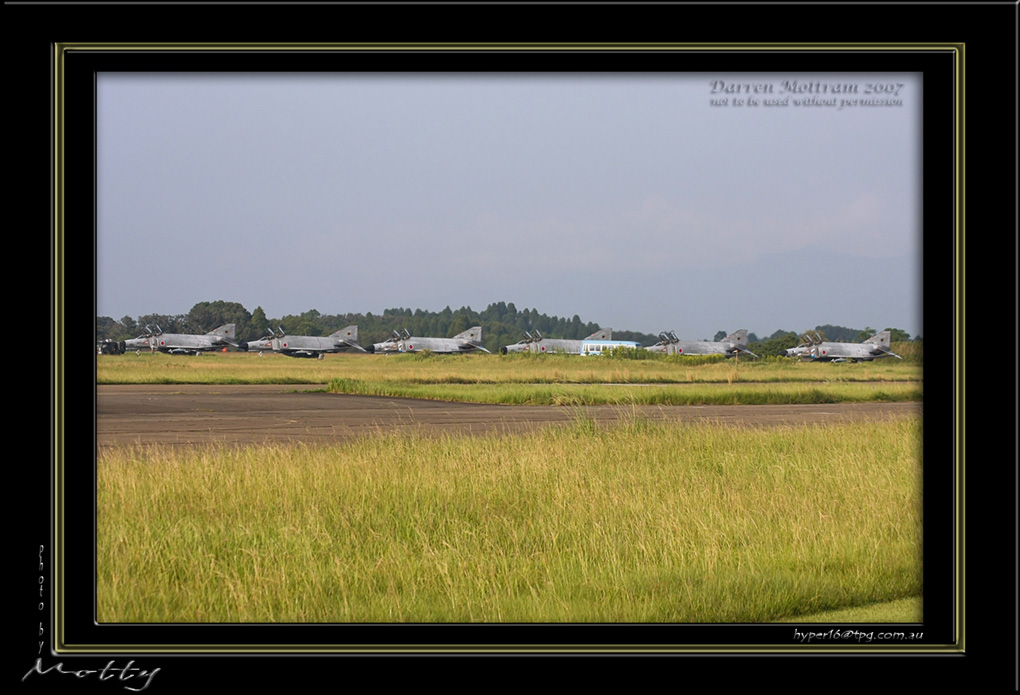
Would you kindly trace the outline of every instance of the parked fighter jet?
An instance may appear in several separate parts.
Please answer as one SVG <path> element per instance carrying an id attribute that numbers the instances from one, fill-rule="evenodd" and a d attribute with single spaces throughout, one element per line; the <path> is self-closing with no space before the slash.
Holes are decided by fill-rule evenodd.
<path id="1" fill-rule="evenodd" d="M 352 348 L 367 352 L 358 342 L 356 324 L 339 330 L 326 337 L 295 335 L 289 335 L 279 328 L 279 335 L 248 343 L 248 349 L 271 350 L 292 357 L 316 358 L 323 359 L 325 354 L 341 352 Z"/>
<path id="2" fill-rule="evenodd" d="M 203 335 L 163 333 L 159 327 L 145 339 L 135 339 L 125 342 L 133 345 L 138 345 L 137 340 L 145 340 L 145 345 L 140 347 L 147 347 L 151 350 L 172 354 L 200 354 L 201 352 L 221 349 L 228 345 L 247 350 L 247 344 L 243 342 L 239 343 L 234 341 L 235 324 L 231 323 L 219 327 Z"/>
<path id="3" fill-rule="evenodd" d="M 703 355 L 724 354 L 727 358 L 745 354 L 756 357 L 758 356 L 747 349 L 748 330 L 740 329 L 727 336 L 721 341 L 690 341 L 680 340 L 674 331 L 659 333 L 660 341 L 644 349 L 652 352 L 665 354 Z"/>
<path id="4" fill-rule="evenodd" d="M 812 336 L 805 334 L 800 345 L 786 350 L 786 357 L 799 357 L 806 360 L 811 360 L 832 362 L 859 361 L 869 361 L 882 357 L 891 356 L 903 359 L 890 350 L 891 339 L 889 331 L 881 331 L 861 343 L 854 343 L 832 342 L 823 341 L 817 332 Z"/>
<path id="5" fill-rule="evenodd" d="M 596 340 L 605 341 L 612 340 L 612 328 L 605 328 L 595 332 L 583 340 L 565 339 L 546 339 L 536 329 L 533 334 L 525 331 L 525 338 L 515 344 L 501 347 L 500 354 L 504 354 L 521 352 L 581 354 L 584 340 Z"/>
<path id="6" fill-rule="evenodd" d="M 403 353 L 418 352 L 426 350 L 436 353 L 462 353 L 477 350 L 490 352 L 481 345 L 481 326 L 476 326 L 451 338 L 413 337 L 405 328 L 402 334 L 393 330 L 393 337 L 381 343 L 374 343 L 370 352 L 387 353 L 399 352 Z"/>

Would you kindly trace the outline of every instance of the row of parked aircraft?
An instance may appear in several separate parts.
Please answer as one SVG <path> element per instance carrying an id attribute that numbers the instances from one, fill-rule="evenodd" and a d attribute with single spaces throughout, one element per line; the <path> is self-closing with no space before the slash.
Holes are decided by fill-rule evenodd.
<path id="1" fill-rule="evenodd" d="M 149 330 L 147 335 L 117 343 L 108 342 L 99 346 L 100 353 L 120 353 L 145 349 L 173 354 L 199 354 L 232 346 L 243 351 L 274 352 L 288 356 L 323 359 L 325 354 L 351 350 L 381 354 L 428 351 L 441 354 L 489 351 L 481 345 L 482 330 L 479 325 L 449 338 L 419 337 L 395 330 L 388 340 L 365 347 L 358 342 L 358 326 L 347 326 L 326 337 L 289 335 L 281 327 L 274 333 L 253 341 L 235 341 L 235 324 L 225 324 L 203 335 L 167 333 Z M 890 331 L 882 331 L 861 343 L 826 342 L 818 335 L 803 335 L 801 344 L 786 351 L 786 356 L 811 361 L 868 361 L 887 356 L 902 358 L 891 351 Z M 613 340 L 611 327 L 597 331 L 583 340 L 545 338 L 537 331 L 527 332 L 520 342 L 499 348 L 502 355 L 523 352 L 598 355 L 617 347 L 642 348 L 638 342 Z M 660 333 L 658 342 L 643 349 L 660 354 L 706 355 L 721 354 L 732 358 L 743 354 L 758 357 L 747 348 L 748 331 L 742 328 L 719 341 L 681 341 L 673 331 Z"/>

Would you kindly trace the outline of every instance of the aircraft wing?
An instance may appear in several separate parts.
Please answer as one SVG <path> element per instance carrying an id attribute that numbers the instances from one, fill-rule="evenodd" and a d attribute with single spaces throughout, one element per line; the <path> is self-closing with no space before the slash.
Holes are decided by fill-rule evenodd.
<path id="1" fill-rule="evenodd" d="M 462 351 L 481 350 L 487 353 L 491 354 L 490 352 L 479 344 L 468 341 L 460 341 L 457 345 L 458 349 Z"/>
<path id="2" fill-rule="evenodd" d="M 353 348 L 361 351 L 362 352 L 369 352 L 357 342 L 353 341 L 340 340 L 337 344 L 338 348 L 348 347 L 349 348 Z"/>
<path id="3" fill-rule="evenodd" d="M 902 357 L 894 353 L 888 348 L 883 348 L 879 350 L 871 353 L 877 355 L 887 355 L 895 357 L 902 360 Z"/>

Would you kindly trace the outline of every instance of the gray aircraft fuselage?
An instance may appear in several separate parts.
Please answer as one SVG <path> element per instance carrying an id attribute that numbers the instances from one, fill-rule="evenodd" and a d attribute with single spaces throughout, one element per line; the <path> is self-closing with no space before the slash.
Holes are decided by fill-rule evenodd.
<path id="1" fill-rule="evenodd" d="M 227 324 L 201 335 L 189 334 L 161 333 L 147 337 L 145 346 L 153 350 L 171 354 L 198 354 L 202 352 L 222 349 L 230 345 L 238 345 L 234 342 L 235 324 Z"/>
<path id="2" fill-rule="evenodd" d="M 150 349 L 150 337 L 146 336 L 125 340 L 125 350 L 131 350 Z"/>
<path id="3" fill-rule="evenodd" d="M 413 353 L 427 350 L 433 353 L 442 354 L 464 353 L 479 350 L 488 352 L 481 344 L 481 326 L 476 326 L 451 338 L 420 337 L 405 335 L 399 339 L 394 338 L 380 343 L 373 344 L 373 351 L 380 353 Z"/>
<path id="4" fill-rule="evenodd" d="M 862 343 L 831 342 L 825 341 L 814 342 L 810 345 L 803 344 L 785 351 L 788 357 L 800 357 L 807 360 L 830 362 L 857 361 L 867 361 L 890 356 L 903 359 L 890 350 L 891 340 L 891 335 L 889 331 L 882 331 L 872 336 Z"/>
<path id="5" fill-rule="evenodd" d="M 259 351 L 272 350 L 274 337 L 264 337 L 259 339 L 247 341 L 248 351 Z"/>
<path id="6" fill-rule="evenodd" d="M 512 345 L 500 347 L 500 354 L 510 354 L 522 352 L 530 352 L 539 354 L 548 353 L 581 354 L 584 340 L 612 340 L 612 327 L 597 331 L 583 340 L 545 338 L 541 336 L 526 338 Z"/>
<path id="7" fill-rule="evenodd" d="M 357 335 L 357 326 L 348 326 L 328 336 L 283 335 L 269 339 L 269 349 L 291 357 L 321 358 L 323 354 L 342 352 L 350 349 L 365 350 L 358 344 Z M 253 343 L 248 343 L 250 351 Z"/>
<path id="8" fill-rule="evenodd" d="M 727 336 L 721 341 L 697 341 L 681 340 L 671 337 L 675 334 L 660 334 L 663 338 L 660 342 L 644 348 L 649 351 L 661 354 L 680 355 L 703 355 L 722 354 L 728 357 L 736 356 L 742 353 L 752 355 L 747 348 L 747 337 L 748 333 L 746 329 L 741 329 Z"/>

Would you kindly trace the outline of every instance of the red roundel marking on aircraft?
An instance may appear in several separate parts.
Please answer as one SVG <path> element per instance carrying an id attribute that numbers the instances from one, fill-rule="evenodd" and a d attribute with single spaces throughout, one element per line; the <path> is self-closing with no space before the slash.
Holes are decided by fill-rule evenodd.
<path id="1" fill-rule="evenodd" d="M 683 350 L 683 348 L 678 348 L 678 354 L 682 354 Z"/>
<path id="2" fill-rule="evenodd" d="M 165 346 L 165 341 L 162 341 L 161 339 L 160 344 L 161 346 Z"/>
<path id="3" fill-rule="evenodd" d="M 413 345 L 412 344 L 408 344 L 408 350 L 412 350 L 413 349 Z"/>
<path id="4" fill-rule="evenodd" d="M 287 347 L 287 343 L 283 343 L 283 347 L 285 348 Z"/>
<path id="5" fill-rule="evenodd" d="M 541 351 L 545 352 L 543 351 L 545 351 L 545 347 L 543 345 L 541 348 Z"/>

